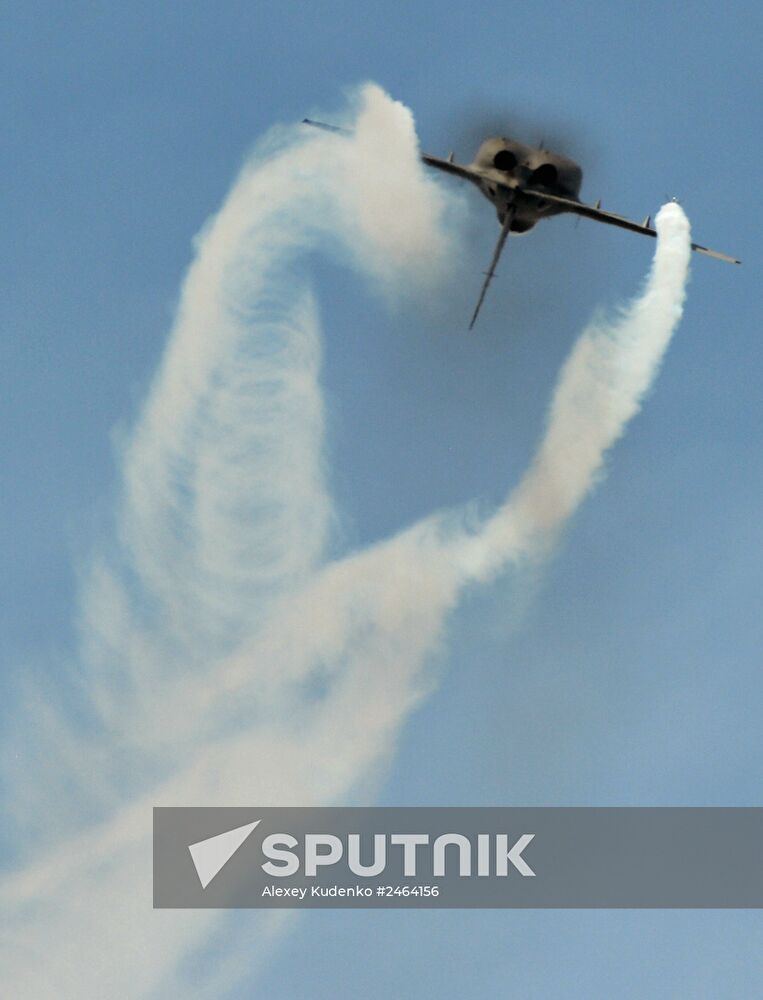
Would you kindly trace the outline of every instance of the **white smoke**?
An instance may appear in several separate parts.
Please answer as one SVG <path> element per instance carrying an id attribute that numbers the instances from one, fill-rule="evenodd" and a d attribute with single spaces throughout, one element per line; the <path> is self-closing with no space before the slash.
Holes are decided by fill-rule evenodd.
<path id="1" fill-rule="evenodd" d="M 661 209 L 654 266 L 644 292 L 613 322 L 595 324 L 582 334 L 560 376 L 543 440 L 526 476 L 500 509 L 480 527 L 469 527 L 459 513 L 433 516 L 379 545 L 328 563 L 325 558 L 334 514 L 323 476 L 319 325 L 316 304 L 301 275 L 298 254 L 329 242 L 388 293 L 399 283 L 430 285 L 443 277 L 449 258 L 445 195 L 421 170 L 410 112 L 372 86 L 365 88 L 353 138 L 285 131 L 248 163 L 222 208 L 201 236 L 164 361 L 123 455 L 125 490 L 119 514 L 119 554 L 98 560 L 84 588 L 82 619 L 84 685 L 99 723 L 87 739 L 73 736 L 77 724 L 49 726 L 62 769 L 18 780 L 17 808 L 31 781 L 42 806 L 65 778 L 76 808 L 37 843 L 26 867 L 0 885 L 0 901 L 11 918 L 3 981 L 11 997 L 220 995 L 225 981 L 188 973 L 184 961 L 211 941 L 219 918 L 213 913 L 150 910 L 150 824 L 153 805 L 314 805 L 362 795 L 394 749 L 399 729 L 428 688 L 424 666 L 441 639 L 446 617 L 466 586 L 488 580 L 513 560 L 541 559 L 599 475 L 606 451 L 618 439 L 648 390 L 681 312 L 689 257 L 689 225 L 677 204 Z M 245 952 L 225 973 L 252 972 L 253 938 Z M 270 915 L 257 928 L 260 949 L 265 931 L 275 932 L 281 919 Z M 90 817 L 84 828 L 76 829 L 76 815 Z"/>

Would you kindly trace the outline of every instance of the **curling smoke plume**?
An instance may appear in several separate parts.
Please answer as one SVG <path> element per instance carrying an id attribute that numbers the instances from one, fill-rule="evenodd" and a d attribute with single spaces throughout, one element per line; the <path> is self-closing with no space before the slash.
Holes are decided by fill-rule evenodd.
<path id="1" fill-rule="evenodd" d="M 298 262 L 305 249 L 331 247 L 388 295 L 403 280 L 420 287 L 441 281 L 449 262 L 445 191 L 421 171 L 411 114 L 374 86 L 364 87 L 353 139 L 283 130 L 253 155 L 222 208 L 200 236 L 164 361 L 123 455 L 124 493 L 114 551 L 96 560 L 83 588 L 81 673 L 88 711 L 60 717 L 35 690 L 27 697 L 27 718 L 44 718 L 49 741 L 35 770 L 32 743 L 17 741 L 29 766 L 11 785 L 11 802 L 28 850 L 19 850 L 20 870 L 0 883 L 0 901 L 9 923 L 2 981 L 9 997 L 217 996 L 266 957 L 282 917 L 260 917 L 241 948 L 225 946 L 216 913 L 150 910 L 152 805 L 314 805 L 362 797 L 393 750 L 401 726 L 428 688 L 422 668 L 439 643 L 449 611 L 467 586 L 488 581 L 513 561 L 541 560 L 601 472 L 603 460 L 648 391 L 681 313 L 689 256 L 689 224 L 678 205 L 666 205 L 657 216 L 658 241 L 653 267 L 644 291 L 615 321 L 594 323 L 578 340 L 556 386 L 544 437 L 526 475 L 501 508 L 477 528 L 459 511 L 426 519 L 385 542 L 329 563 L 324 556 L 334 514 L 322 473 L 323 405 L 319 386 L 320 332 L 316 305 Z M 216 948 L 214 963 L 186 963 L 209 947 Z M 419 254 L 423 246 L 443 248 L 440 258 Z M 397 212 L 388 212 L 392 181 Z"/>

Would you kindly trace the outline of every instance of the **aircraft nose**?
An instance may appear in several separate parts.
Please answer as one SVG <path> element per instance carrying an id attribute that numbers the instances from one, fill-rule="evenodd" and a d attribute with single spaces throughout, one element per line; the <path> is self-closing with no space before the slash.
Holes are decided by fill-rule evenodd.
<path id="1" fill-rule="evenodd" d="M 527 186 L 530 177 L 532 173 L 531 168 L 525 164 L 519 164 L 515 169 L 513 173 L 518 183 L 518 186 L 523 187 Z"/>

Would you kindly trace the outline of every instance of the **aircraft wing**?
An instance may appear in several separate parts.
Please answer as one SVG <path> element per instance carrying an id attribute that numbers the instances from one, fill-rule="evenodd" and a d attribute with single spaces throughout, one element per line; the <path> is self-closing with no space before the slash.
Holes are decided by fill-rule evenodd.
<path id="1" fill-rule="evenodd" d="M 420 159 L 429 166 L 479 185 L 481 179 L 479 174 L 464 166 L 455 163 L 450 160 L 442 159 L 422 152 Z M 327 131 L 347 135 L 352 134 L 350 130 L 337 126 L 305 118 L 301 123 Z"/>
<path id="2" fill-rule="evenodd" d="M 648 225 L 635 223 L 621 216 L 601 210 L 598 206 L 590 206 L 574 200 L 547 193 L 524 188 L 522 194 L 557 204 L 574 214 L 652 237 L 657 235 L 655 229 Z M 740 264 L 741 260 L 692 242 L 692 249 L 711 257 L 731 263 Z"/>
<path id="3" fill-rule="evenodd" d="M 467 167 L 455 163 L 450 160 L 444 160 L 422 152 L 420 157 L 422 161 L 429 166 L 442 171 L 469 181 L 479 186 L 482 179 L 481 175 Z"/>
<path id="4" fill-rule="evenodd" d="M 322 130 L 341 134 L 350 135 L 351 131 L 342 127 L 313 120 L 304 117 L 301 124 L 306 124 Z"/>

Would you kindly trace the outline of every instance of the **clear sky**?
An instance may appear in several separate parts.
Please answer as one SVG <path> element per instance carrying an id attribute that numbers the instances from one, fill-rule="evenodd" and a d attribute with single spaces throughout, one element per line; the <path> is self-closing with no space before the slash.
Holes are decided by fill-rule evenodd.
<path id="1" fill-rule="evenodd" d="M 686 311 L 653 393 L 608 462 L 607 476 L 570 524 L 558 553 L 531 594 L 509 577 L 468 595 L 449 622 L 447 644 L 436 660 L 438 686 L 408 721 L 376 800 L 404 805 L 760 805 L 763 768 L 762 528 L 760 243 L 756 167 L 761 157 L 760 5 L 552 3 L 540 7 L 452 8 L 427 1 L 413 4 L 66 4 L 26 3 L 5 11 L 1 66 L 5 193 L 1 248 L 5 280 L 0 347 L 2 434 L 2 723 L 18 715 L 18 681 L 38 671 L 55 699 L 74 658 L 78 574 L 108 526 L 118 479 L 114 430 L 131 425 L 161 356 L 194 236 L 222 201 L 251 145 L 271 126 L 342 109 L 347 88 L 372 79 L 413 110 L 423 149 L 468 163 L 483 135 L 500 127 L 578 158 L 584 169 L 583 197 L 638 220 L 676 194 L 692 222 L 695 240 L 743 258 L 742 268 L 695 258 Z M 328 473 L 346 549 L 363 548 L 436 510 L 477 499 L 488 508 L 502 498 L 532 455 L 560 364 L 590 315 L 635 295 L 649 264 L 652 242 L 582 220 L 553 220 L 509 246 L 473 337 L 464 333 L 498 231 L 491 206 L 468 191 L 462 268 L 445 306 L 415 304 L 389 314 L 350 271 L 318 255 L 310 261 L 324 328 L 323 384 L 328 411 Z M 763 922 L 756 912 L 322 912 L 299 916 L 256 980 L 255 995 L 281 1000 L 333 997 L 740 997 L 755 996 L 763 971 Z"/>

